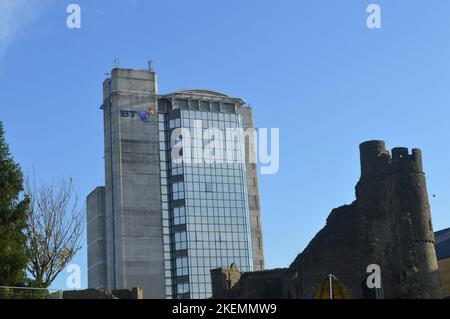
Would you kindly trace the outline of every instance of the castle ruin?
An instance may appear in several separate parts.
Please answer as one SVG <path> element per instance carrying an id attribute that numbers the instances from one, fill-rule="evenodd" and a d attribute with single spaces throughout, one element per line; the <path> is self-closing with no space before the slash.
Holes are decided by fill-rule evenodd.
<path id="1" fill-rule="evenodd" d="M 407 148 L 394 148 L 391 153 L 387 150 L 383 141 L 368 141 L 360 145 L 361 177 L 356 186 L 356 200 L 351 204 L 334 209 L 327 219 L 325 226 L 288 268 L 248 273 L 240 273 L 235 264 L 229 269 L 222 268 L 211 271 L 214 298 L 313 298 L 315 292 L 329 274 L 335 275 L 347 288 L 352 298 L 365 298 L 364 292 L 368 265 L 376 264 L 380 266 L 383 293 L 385 298 L 441 298 L 440 283 L 434 243 L 434 235 L 421 153 L 420 149 L 413 149 L 411 155 Z"/>

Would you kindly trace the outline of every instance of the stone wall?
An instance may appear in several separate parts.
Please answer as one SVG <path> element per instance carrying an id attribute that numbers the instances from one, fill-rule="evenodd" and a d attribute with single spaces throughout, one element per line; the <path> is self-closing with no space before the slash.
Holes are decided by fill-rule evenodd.
<path id="1" fill-rule="evenodd" d="M 140 287 L 136 287 L 131 289 L 126 289 L 114 290 L 110 292 L 106 290 L 90 289 L 83 290 L 65 291 L 63 293 L 63 299 L 143 299 L 143 291 Z"/>
<path id="2" fill-rule="evenodd" d="M 234 263 L 229 269 L 225 268 L 220 268 L 211 270 L 213 294 L 214 298 L 232 298 L 255 299 L 276 299 L 283 295 L 283 284 L 284 278 L 287 272 L 287 269 L 278 269 L 262 271 L 243 273 L 239 272 L 237 267 Z"/>
<path id="3" fill-rule="evenodd" d="M 397 148 L 392 150 L 392 156 L 386 149 L 383 141 L 370 141 L 360 145 L 361 159 L 361 177 L 356 187 L 356 200 L 350 205 L 346 205 L 333 210 L 327 219 L 326 225 L 287 269 L 243 274 L 239 282 L 232 287 L 215 289 L 214 298 L 308 298 L 313 298 L 315 292 L 329 274 L 335 275 L 347 288 L 352 298 L 363 298 L 362 286 L 365 282 L 367 267 L 372 264 L 380 265 L 384 294 L 385 298 L 441 298 L 439 274 L 434 246 L 434 237 L 425 179 L 422 167 L 421 151 L 415 148 L 410 155 L 406 148 Z M 213 286 L 218 283 L 217 272 L 213 272 Z"/>
<path id="4" fill-rule="evenodd" d="M 440 274 L 442 289 L 442 293 L 444 297 L 450 298 L 450 258 L 446 258 L 446 259 L 441 260 L 438 262 L 439 266 Z"/>

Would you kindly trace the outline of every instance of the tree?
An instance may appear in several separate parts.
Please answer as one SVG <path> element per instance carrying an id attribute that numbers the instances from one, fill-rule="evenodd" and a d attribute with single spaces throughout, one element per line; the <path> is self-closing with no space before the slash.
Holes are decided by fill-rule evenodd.
<path id="1" fill-rule="evenodd" d="M 24 232 L 26 228 L 29 204 L 28 198 L 22 196 L 23 188 L 23 175 L 18 164 L 15 163 L 10 153 L 9 148 L 5 140 L 2 122 L 0 122 L 0 286 L 23 286 L 26 281 L 26 270 L 28 261 L 26 251 L 26 237 Z"/>
<path id="2" fill-rule="evenodd" d="M 81 248 L 81 242 L 84 226 L 84 209 L 78 208 L 78 198 L 73 189 L 73 182 L 71 178 L 66 179 L 62 179 L 58 182 L 52 182 L 47 184 L 43 183 L 37 186 L 34 174 L 32 178 L 27 178 L 25 185 L 26 193 L 30 200 L 30 214 L 27 226 L 27 243 L 26 248 L 30 261 L 28 265 L 28 271 L 33 278 L 32 282 L 32 286 L 40 288 L 48 288 L 58 275 L 68 264 L 74 256 Z"/>

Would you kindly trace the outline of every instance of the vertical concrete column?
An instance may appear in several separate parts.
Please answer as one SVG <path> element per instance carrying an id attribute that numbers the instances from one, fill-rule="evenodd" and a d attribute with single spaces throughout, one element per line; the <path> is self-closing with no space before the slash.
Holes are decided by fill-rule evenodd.
<path id="1" fill-rule="evenodd" d="M 264 270 L 264 259 L 263 240 L 261 220 L 261 213 L 259 197 L 259 187 L 257 163 L 253 163 L 249 162 L 248 154 L 251 148 L 255 148 L 255 146 L 247 140 L 245 141 L 246 165 L 248 199 L 250 214 L 252 247 L 253 255 L 253 265 L 255 271 Z M 243 127 L 244 130 L 254 128 L 252 108 L 247 107 L 243 107 L 239 109 L 239 113 L 242 115 Z M 252 151 L 256 153 L 256 150 Z"/>
<path id="2" fill-rule="evenodd" d="M 112 72 L 105 100 L 109 101 L 109 108 L 104 106 L 105 132 L 106 198 L 108 245 L 108 289 L 126 289 L 136 286 L 143 287 L 144 298 L 165 298 L 163 256 L 162 221 L 161 203 L 158 125 L 157 114 L 152 112 L 157 111 L 157 77 L 155 72 L 115 68 Z"/>

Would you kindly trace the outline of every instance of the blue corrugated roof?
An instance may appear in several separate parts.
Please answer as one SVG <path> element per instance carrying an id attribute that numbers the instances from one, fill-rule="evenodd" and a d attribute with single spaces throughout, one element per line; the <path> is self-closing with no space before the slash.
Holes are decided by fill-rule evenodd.
<path id="1" fill-rule="evenodd" d="M 435 246 L 437 257 L 438 260 L 447 259 L 445 258 L 450 258 L 450 228 L 436 232 L 435 234 L 436 242 Z"/>

